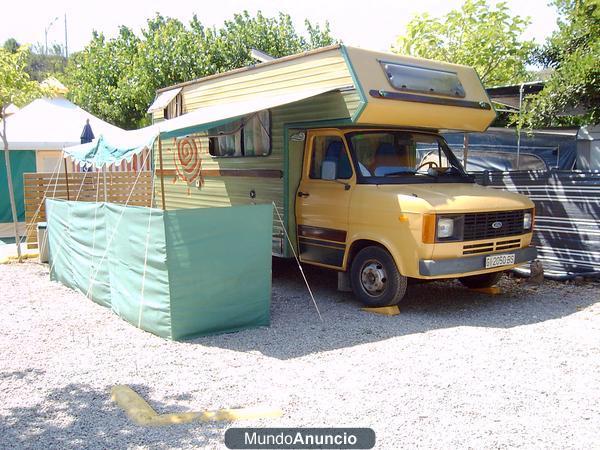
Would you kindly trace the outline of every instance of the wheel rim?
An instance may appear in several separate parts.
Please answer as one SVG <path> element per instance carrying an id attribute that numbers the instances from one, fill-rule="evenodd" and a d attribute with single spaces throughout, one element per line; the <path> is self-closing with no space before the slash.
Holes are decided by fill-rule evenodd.
<path id="1" fill-rule="evenodd" d="M 387 284 L 387 274 L 381 262 L 374 260 L 368 260 L 362 266 L 360 275 L 361 285 L 364 291 L 371 296 L 380 296 L 385 291 Z"/>

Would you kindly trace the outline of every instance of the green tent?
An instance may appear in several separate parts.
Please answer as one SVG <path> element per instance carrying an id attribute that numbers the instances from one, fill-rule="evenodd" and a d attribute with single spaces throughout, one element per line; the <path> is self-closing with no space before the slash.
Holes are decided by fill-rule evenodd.
<path id="1" fill-rule="evenodd" d="M 10 161 L 17 213 L 17 222 L 24 222 L 25 218 L 23 174 L 36 171 L 36 155 L 34 150 L 19 150 L 17 151 L 9 151 Z M 5 223 L 12 223 L 13 221 L 9 199 L 8 186 L 6 175 L 6 167 L 3 149 L 0 153 L 0 224 Z"/>

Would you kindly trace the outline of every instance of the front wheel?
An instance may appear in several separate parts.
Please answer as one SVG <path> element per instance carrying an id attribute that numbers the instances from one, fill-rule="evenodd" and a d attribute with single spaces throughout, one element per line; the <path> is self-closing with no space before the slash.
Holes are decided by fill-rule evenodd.
<path id="1" fill-rule="evenodd" d="M 350 274 L 351 285 L 354 295 L 367 307 L 378 307 L 394 305 L 399 303 L 405 295 L 407 286 L 407 278 L 400 274 L 392 257 L 385 249 L 373 245 L 360 250 L 351 263 Z"/>
<path id="2" fill-rule="evenodd" d="M 494 272 L 485 274 L 462 277 L 458 280 L 465 286 L 472 289 L 483 288 L 491 287 L 498 283 L 502 276 L 504 272 Z"/>

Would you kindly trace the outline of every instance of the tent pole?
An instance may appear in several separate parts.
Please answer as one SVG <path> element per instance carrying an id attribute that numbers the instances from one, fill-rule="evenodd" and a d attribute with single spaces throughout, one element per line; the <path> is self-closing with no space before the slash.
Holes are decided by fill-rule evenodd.
<path id="1" fill-rule="evenodd" d="M 18 262 L 22 263 L 22 258 L 20 242 L 20 238 L 18 230 L 18 218 L 15 201 L 11 167 L 10 163 L 9 148 L 8 140 L 6 136 L 6 105 L 1 105 L 0 116 L 5 120 L 2 120 L 2 125 L 3 129 L 1 135 L 4 146 L 5 166 L 6 171 L 9 195 L 10 204 L 13 222 L 15 240 L 17 251 Z"/>
<path id="2" fill-rule="evenodd" d="M 104 201 L 106 204 L 107 200 L 107 192 L 106 173 L 106 166 L 105 164 L 102 168 L 104 185 Z"/>
<path id="3" fill-rule="evenodd" d="M 162 141 L 159 133 L 158 142 L 159 157 L 160 173 L 161 194 L 162 204 L 162 209 L 165 210 L 166 208 L 165 200 L 164 183 L 163 163 L 162 146 Z"/>
<path id="4" fill-rule="evenodd" d="M 521 129 L 522 123 L 521 125 L 522 111 L 523 97 L 524 87 L 525 83 L 521 83 L 519 91 L 519 121 L 517 129 L 517 143 L 516 166 L 516 170 L 519 170 L 520 166 L 520 157 L 521 135 Z"/>
<path id="5" fill-rule="evenodd" d="M 67 200 L 69 201 L 70 200 L 69 183 L 68 175 L 66 158 L 63 158 L 64 164 L 64 169 L 66 181 Z"/>
<path id="6" fill-rule="evenodd" d="M 469 135 L 465 132 L 463 135 L 463 164 L 465 171 L 468 171 L 467 168 L 468 153 L 469 147 Z"/>

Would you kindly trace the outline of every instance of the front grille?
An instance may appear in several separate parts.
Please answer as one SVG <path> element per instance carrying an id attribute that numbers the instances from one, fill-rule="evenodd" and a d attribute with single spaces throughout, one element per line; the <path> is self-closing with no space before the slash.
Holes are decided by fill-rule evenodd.
<path id="1" fill-rule="evenodd" d="M 511 240 L 499 242 L 496 245 L 496 251 L 500 251 L 505 250 L 520 248 L 521 244 L 521 240 L 519 239 L 514 239 L 516 240 Z"/>
<path id="2" fill-rule="evenodd" d="M 510 240 L 493 242 L 489 242 L 474 244 L 463 245 L 463 255 L 471 255 L 481 253 L 488 253 L 496 251 L 502 251 L 520 248 L 521 244 L 521 239 L 514 239 Z"/>
<path id="3" fill-rule="evenodd" d="M 524 210 L 518 210 L 516 211 L 506 211 L 464 214 L 464 229 L 463 240 L 468 241 L 488 239 L 509 236 L 524 234 L 523 223 Z M 495 228 L 491 225 L 497 223 L 502 223 L 501 227 Z"/>
<path id="4" fill-rule="evenodd" d="M 494 242 L 486 242 L 488 243 L 475 244 L 467 245 L 463 246 L 463 255 L 467 255 L 481 253 L 485 253 L 494 251 Z"/>

